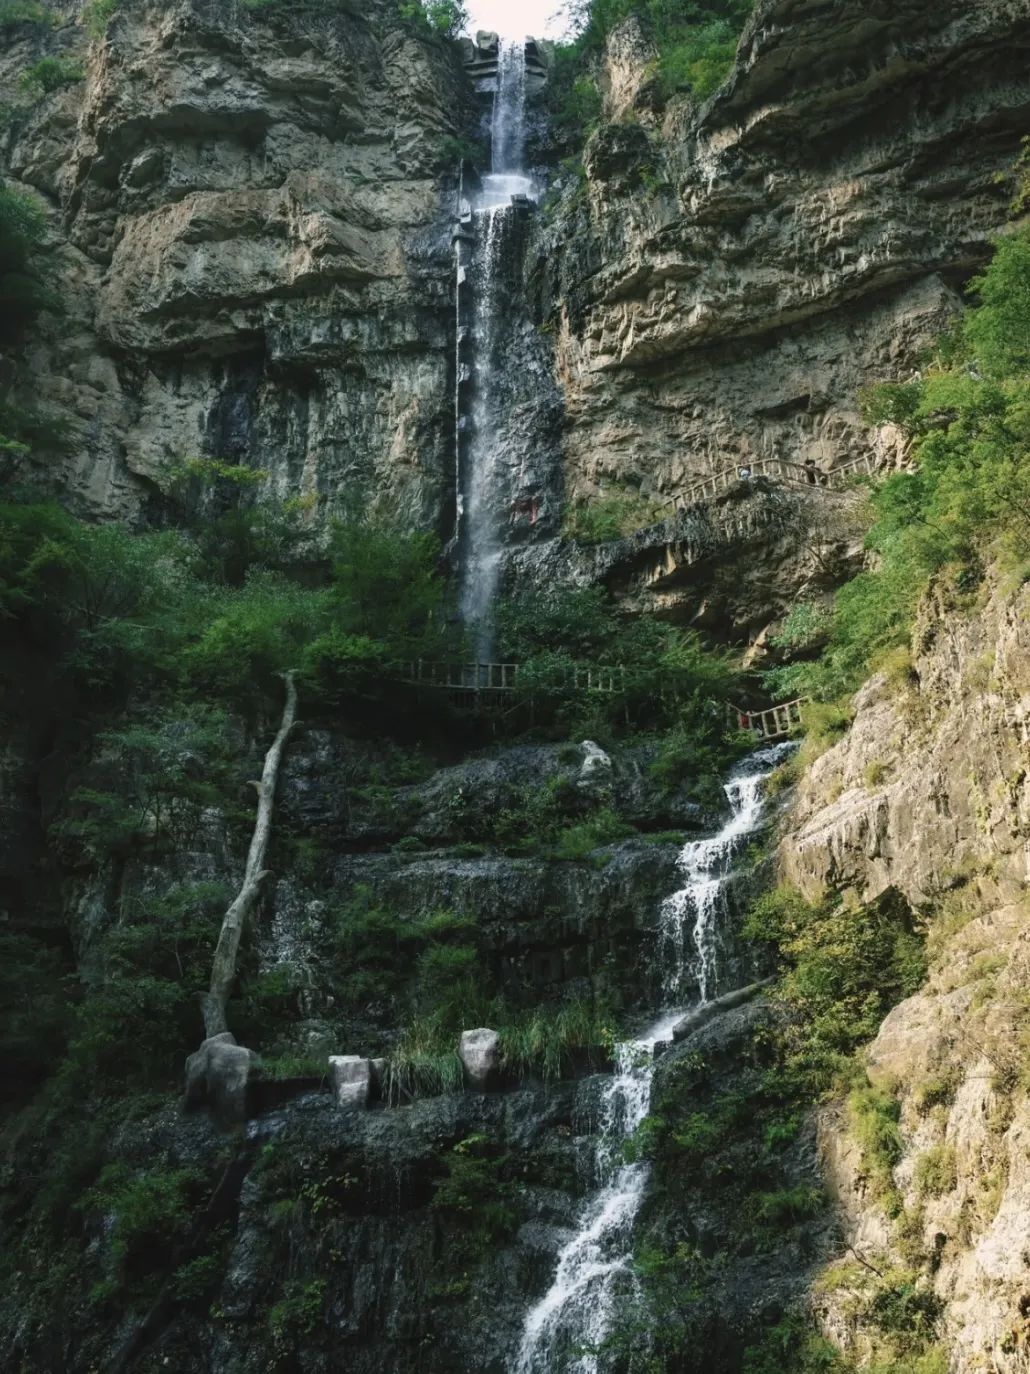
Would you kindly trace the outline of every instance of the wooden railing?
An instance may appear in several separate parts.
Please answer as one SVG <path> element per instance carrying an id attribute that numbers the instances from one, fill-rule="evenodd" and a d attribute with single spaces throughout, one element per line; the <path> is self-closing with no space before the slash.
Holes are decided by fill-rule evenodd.
<path id="1" fill-rule="evenodd" d="M 407 684 L 445 691 L 461 696 L 480 693 L 492 696 L 515 693 L 524 666 L 516 663 L 479 662 L 462 664 L 450 664 L 419 659 L 401 667 L 400 681 Z M 804 697 L 790 702 L 759 709 L 744 708 L 732 703 L 717 703 L 731 728 L 750 731 L 762 739 L 784 738 L 802 724 L 801 708 L 810 698 Z M 627 675 L 624 666 L 576 665 L 568 672 L 567 683 L 575 690 L 615 693 L 625 688 Z"/>
<path id="2" fill-rule="evenodd" d="M 458 692 L 510 693 L 516 690 L 523 665 L 512 663 L 477 662 L 457 665 L 420 660 L 404 665 L 400 680 L 408 684 Z M 623 689 L 626 670 L 621 666 L 575 665 L 568 674 L 568 683 L 574 690 L 599 691 L 613 693 Z"/>
<path id="3" fill-rule="evenodd" d="M 679 511 L 721 494 L 741 482 L 757 477 L 765 477 L 803 487 L 811 487 L 817 490 L 840 489 L 857 475 L 871 475 L 877 472 L 876 461 L 869 455 L 864 455 L 829 471 L 809 467 L 779 459 L 757 459 L 749 463 L 723 469 L 694 483 L 683 492 L 661 505 L 656 509 Z"/>
<path id="4" fill-rule="evenodd" d="M 761 739 L 770 740 L 787 737 L 802 725 L 802 708 L 811 698 L 803 697 L 789 702 L 762 709 L 754 710 L 727 703 L 725 707 L 727 722 L 735 729 L 749 731 Z"/>

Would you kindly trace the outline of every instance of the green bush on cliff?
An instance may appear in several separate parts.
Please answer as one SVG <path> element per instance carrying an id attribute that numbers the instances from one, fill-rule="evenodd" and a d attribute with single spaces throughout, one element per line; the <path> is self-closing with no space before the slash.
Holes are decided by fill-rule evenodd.
<path id="1" fill-rule="evenodd" d="M 68 85 L 76 84 L 83 80 L 84 72 L 81 64 L 73 59 L 56 56 L 48 56 L 42 58 L 27 69 L 22 75 L 19 83 L 22 89 L 35 99 L 54 92 Z"/>
<path id="2" fill-rule="evenodd" d="M 907 645 L 918 605 L 933 576 L 949 571 L 958 589 L 976 584 L 986 560 L 999 557 L 1025 572 L 1030 554 L 1030 465 L 1025 461 L 1030 438 L 1030 230 L 1023 229 L 1000 241 L 989 267 L 969 285 L 976 301 L 923 376 L 907 384 L 889 384 L 873 390 L 866 400 L 870 423 L 895 423 L 911 442 L 912 471 L 891 475 L 871 496 L 876 519 L 866 542 L 876 564 L 838 592 L 825 651 L 816 661 L 775 670 L 767 676 L 773 694 L 806 692 L 828 700 L 852 691 L 895 650 Z"/>
<path id="3" fill-rule="evenodd" d="M 45 219 L 38 203 L 27 195 L 0 184 L 0 332 L 0 338 L 5 343 L 17 341 L 26 324 L 42 309 L 52 301 L 38 264 L 38 257 L 45 235 Z"/>
<path id="4" fill-rule="evenodd" d="M 518 692 L 532 706 L 538 725 L 555 725 L 565 733 L 610 735 L 629 729 L 666 729 L 680 722 L 714 743 L 723 737 L 723 717 L 711 704 L 729 697 L 736 676 L 728 655 L 705 647 L 698 635 L 649 619 L 621 619 L 604 589 L 590 588 L 522 594 L 499 607 L 498 624 L 502 656 L 521 665 Z"/>
<path id="5" fill-rule="evenodd" d="M 35 0 L 4 0 L 0 5 L 0 33 L 6 34 L 24 25 L 40 27 L 50 27 L 53 23 L 53 14 Z"/>
<path id="6" fill-rule="evenodd" d="M 794 1068 L 809 1078 L 817 1091 L 828 1086 L 858 1045 L 872 1038 L 888 1010 L 919 987 L 926 975 L 925 944 L 905 911 L 891 901 L 850 907 L 833 898 L 813 903 L 791 888 L 778 888 L 755 900 L 744 928 L 745 937 L 773 946 L 783 967 L 776 996 L 791 1013 L 784 1039 Z"/>
<path id="7" fill-rule="evenodd" d="M 754 6 L 754 0 L 577 0 L 569 7 L 574 40 L 564 51 L 557 67 L 555 100 L 562 118 L 582 77 L 575 77 L 582 64 L 601 53 L 613 29 L 632 14 L 638 15 L 658 50 L 658 75 L 665 95 L 687 88 L 699 99 L 705 99 L 720 85 L 732 66 L 741 31 Z M 576 128 L 574 120 L 564 119 L 570 131 Z"/>
<path id="8" fill-rule="evenodd" d="M 467 25 L 469 20 L 468 12 L 461 0 L 402 0 L 400 11 L 403 18 L 419 23 L 435 33 L 448 38 L 456 37 Z"/>

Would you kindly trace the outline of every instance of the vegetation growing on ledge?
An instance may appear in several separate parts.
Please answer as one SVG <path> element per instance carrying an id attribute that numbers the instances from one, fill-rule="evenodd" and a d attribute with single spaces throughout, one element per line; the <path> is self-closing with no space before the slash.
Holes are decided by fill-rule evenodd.
<path id="1" fill-rule="evenodd" d="M 773 670 L 765 679 L 773 697 L 809 694 L 826 702 L 854 691 L 873 670 L 883 667 L 904 674 L 915 612 L 934 577 L 949 577 L 959 594 L 975 591 L 987 560 L 998 559 L 1020 579 L 1030 575 L 1030 467 L 1025 460 L 1030 434 L 1030 230 L 1022 229 L 1001 240 L 991 263 L 969 286 L 975 303 L 952 334 L 942 341 L 935 361 L 917 381 L 877 386 L 866 399 L 869 422 L 898 425 L 910 439 L 912 470 L 892 476 L 870 495 L 876 519 L 867 539 L 873 565 L 840 590 L 828 623 L 814 607 L 799 608 L 787 623 L 781 643 L 808 629 L 811 643 L 829 639 L 816 659 Z"/>
<path id="2" fill-rule="evenodd" d="M 549 97 L 557 133 L 569 144 L 581 143 L 601 117 L 600 95 L 590 65 L 599 58 L 612 31 L 631 15 L 638 16 L 659 53 L 654 74 L 660 91 L 666 98 L 680 92 L 690 92 L 699 102 L 713 93 L 731 70 L 742 29 L 753 8 L 755 0 L 574 0 L 569 9 L 574 41 L 555 50 L 551 72 Z"/>

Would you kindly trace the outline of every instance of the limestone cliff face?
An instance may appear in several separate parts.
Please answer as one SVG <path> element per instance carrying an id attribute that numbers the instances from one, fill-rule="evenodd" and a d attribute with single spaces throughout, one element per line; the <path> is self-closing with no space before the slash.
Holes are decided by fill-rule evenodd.
<path id="1" fill-rule="evenodd" d="M 856 395 L 865 383 L 911 370 L 956 306 L 956 288 L 987 253 L 989 237 L 1003 225 L 1010 193 L 1004 177 L 1030 115 L 1030 8 L 1020 0 L 945 0 L 856 5 L 849 0 L 763 0 L 744 36 L 734 75 L 701 109 L 679 96 L 658 113 L 650 45 L 633 24 L 615 33 L 600 79 L 609 123 L 586 146 L 585 177 L 539 234 L 539 290 L 554 303 L 558 364 L 568 403 L 567 489 L 574 498 L 623 485 L 672 494 L 699 473 L 769 455 L 831 466 L 876 444 L 861 422 Z"/>
<path id="2" fill-rule="evenodd" d="M 50 209 L 68 315 L 51 328 L 31 359 L 40 401 L 76 424 L 78 440 L 59 479 L 78 508 L 96 517 L 136 516 L 184 458 L 203 454 L 267 470 L 270 493 L 310 497 L 323 515 L 383 508 L 413 526 L 435 526 L 453 497 L 451 201 L 440 178 L 440 138 L 462 123 L 470 93 L 454 50 L 403 22 L 394 0 L 374 0 L 329 14 L 251 11 L 219 0 L 179 0 L 171 5 L 125 4 L 104 39 L 86 45 L 82 28 L 68 23 L 47 34 L 20 31 L 0 62 L 0 99 L 19 99 L 18 76 L 44 49 L 81 55 L 86 80 L 39 100 L 8 136 L 6 163 L 12 178 L 39 191 Z"/>
<path id="3" fill-rule="evenodd" d="M 943 1309 L 942 1333 L 953 1350 L 953 1374 L 989 1368 L 1005 1372 L 1026 1369 L 1030 1283 L 1027 1218 L 1030 1201 L 1030 1103 L 1027 1096 L 1028 879 L 1030 875 L 1030 642 L 1028 589 L 994 581 L 972 606 L 944 586 L 936 588 L 916 630 L 913 671 L 902 684 L 877 676 L 855 698 L 856 718 L 847 738 L 817 761 L 802 784 L 780 859 L 788 877 L 809 892 L 831 885 L 870 901 L 893 890 L 926 920 L 932 959 L 928 986 L 889 1014 L 867 1056 L 871 1079 L 899 1094 L 904 1151 L 893 1178 L 905 1207 L 907 1243 L 872 1195 L 867 1169 L 843 1113 L 827 1112 L 822 1124 L 823 1159 L 842 1212 L 847 1240 L 865 1257 L 920 1253 Z M 847 1290 L 822 1298 L 824 1322 L 843 1342 L 862 1353 L 865 1334 L 850 1311 Z"/>

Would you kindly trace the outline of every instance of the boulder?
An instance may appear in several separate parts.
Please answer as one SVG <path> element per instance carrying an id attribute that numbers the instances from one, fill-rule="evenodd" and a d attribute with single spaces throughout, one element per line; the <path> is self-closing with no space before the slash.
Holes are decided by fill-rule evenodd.
<path id="1" fill-rule="evenodd" d="M 581 789 L 590 790 L 607 787 L 611 784 L 613 767 L 611 757 L 592 740 L 583 740 L 582 745 L 584 755 L 576 785 Z"/>
<path id="2" fill-rule="evenodd" d="M 374 1058 L 369 1061 L 371 1069 L 371 1083 L 373 1096 L 377 1098 L 383 1098 L 386 1092 L 389 1061 L 385 1058 Z"/>
<path id="3" fill-rule="evenodd" d="M 197 1051 L 187 1058 L 185 1105 L 189 1108 L 207 1105 L 219 1120 L 227 1123 L 243 1122 L 247 1115 L 247 1090 L 251 1071 L 258 1058 L 253 1051 L 238 1045 L 232 1033 L 224 1032 L 205 1040 Z"/>
<path id="4" fill-rule="evenodd" d="M 464 1067 L 468 1085 L 473 1091 L 484 1092 L 496 1087 L 499 1079 L 501 1052 L 499 1033 L 486 1027 L 462 1032 L 459 1049 L 459 1056 Z"/>
<path id="5" fill-rule="evenodd" d="M 330 1079 L 340 1107 L 367 1107 L 371 1094 L 373 1079 L 373 1061 L 360 1056 L 346 1055 L 329 1057 Z"/>

